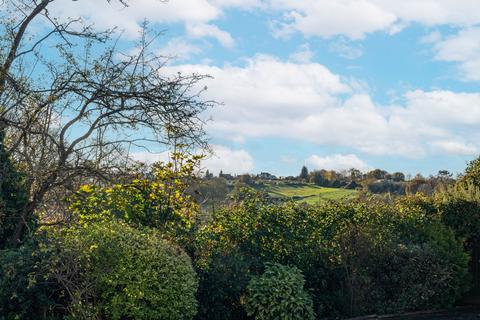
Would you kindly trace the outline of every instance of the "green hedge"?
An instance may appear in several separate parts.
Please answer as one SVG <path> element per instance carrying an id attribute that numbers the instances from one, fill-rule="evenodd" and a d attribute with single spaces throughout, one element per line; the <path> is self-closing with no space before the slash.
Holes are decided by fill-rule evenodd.
<path id="1" fill-rule="evenodd" d="M 392 203 L 371 199 L 343 202 L 328 202 L 314 206 L 293 203 L 271 204 L 247 190 L 237 202 L 216 212 L 212 221 L 198 232 L 196 239 L 197 257 L 197 267 L 202 275 L 200 285 L 201 291 L 210 290 L 210 297 L 199 296 L 203 319 L 229 319 L 218 315 L 217 310 L 235 310 L 236 319 L 247 318 L 238 312 L 238 301 L 245 292 L 249 278 L 261 275 L 265 262 L 272 262 L 295 266 L 305 274 L 306 286 L 313 294 L 314 309 L 317 316 L 347 316 L 378 312 L 385 312 L 450 307 L 468 287 L 468 256 L 451 230 L 442 224 L 439 217 L 420 204 L 424 199 L 408 198 Z M 225 283 L 235 284 L 229 291 L 215 290 L 215 279 L 220 279 Z M 226 266 L 222 261 L 230 261 Z"/>
<path id="2" fill-rule="evenodd" d="M 273 320 L 277 319 L 292 320 L 312 320 L 315 318 L 312 299 L 308 292 L 304 288 L 305 281 L 301 272 L 298 268 L 285 266 L 278 264 L 267 264 L 265 271 L 261 276 L 253 277 L 247 287 L 247 292 L 244 299 L 244 303 L 247 315 L 252 316 L 257 320 Z"/>
<path id="3" fill-rule="evenodd" d="M 197 312 L 197 302 L 195 298 L 198 282 L 189 257 L 178 247 L 160 238 L 159 234 L 148 229 L 138 230 L 119 220 L 102 221 L 62 230 L 53 234 L 56 239 L 57 259 L 52 260 L 51 277 L 60 283 L 71 300 L 69 308 L 72 319 L 89 319 L 98 317 L 105 319 L 192 319 Z"/>

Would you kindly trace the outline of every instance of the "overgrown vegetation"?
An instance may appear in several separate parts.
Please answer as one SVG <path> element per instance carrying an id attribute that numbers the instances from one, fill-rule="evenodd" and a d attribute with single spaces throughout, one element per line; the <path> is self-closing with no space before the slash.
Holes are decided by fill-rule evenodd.
<path id="1" fill-rule="evenodd" d="M 245 188 L 238 191 L 230 203 L 218 208 L 212 216 L 199 220 L 199 208 L 191 197 L 185 194 L 197 159 L 187 160 L 179 156 L 183 165 L 156 165 L 148 177 L 108 188 L 84 185 L 72 199 L 68 223 L 41 227 L 21 247 L 1 250 L 2 273 L 0 285 L 3 289 L 0 298 L 0 307 L 5 319 L 23 318 L 28 319 L 66 318 L 85 319 L 246 319 L 250 316 L 260 319 L 276 319 L 280 314 L 288 319 L 342 317 L 369 314 L 452 307 L 470 287 L 469 254 L 478 241 L 477 219 L 479 198 L 472 183 L 465 185 L 462 180 L 447 192 L 431 197 L 423 195 L 401 197 L 394 200 L 375 197 L 326 201 L 315 204 L 292 202 L 277 202 L 253 189 Z"/>
<path id="2" fill-rule="evenodd" d="M 56 20 L 47 9 L 52 0 L 26 1 L 8 0 L 6 12 L 13 17 L 0 23 L 0 148 L 0 320 L 21 319 L 103 319 L 107 320 L 154 319 L 238 319 L 323 319 L 452 307 L 472 288 L 479 288 L 478 260 L 471 258 L 480 253 L 480 158 L 471 162 L 457 182 L 446 170 L 433 177 L 407 179 L 402 172 L 389 173 L 378 168 L 364 174 L 354 169 L 344 172 L 302 169 L 299 176 L 279 179 L 265 172 L 257 176 L 220 174 L 216 179 L 208 172 L 202 184 L 196 171 L 201 157 L 185 155 L 206 146 L 200 113 L 214 103 L 201 100 L 197 86 L 203 75 L 162 77 L 160 72 L 166 61 L 148 52 L 146 23 L 139 48 L 119 59 L 120 52 L 110 32 L 100 33 L 76 20 Z M 172 161 L 147 167 L 131 160 L 126 150 L 132 145 L 148 149 L 149 143 L 173 144 Z M 25 32 L 39 16 L 52 24 L 45 36 Z M 29 58 L 43 65 L 41 77 L 26 77 Z M 52 44 L 52 56 L 45 57 L 39 50 L 42 44 Z M 141 129 L 150 136 L 137 139 L 132 131 Z"/>
<path id="3" fill-rule="evenodd" d="M 245 308 L 248 315 L 260 320 L 278 319 L 295 320 L 313 320 L 314 316 L 312 299 L 309 294 L 303 288 L 305 281 L 300 270 L 294 267 L 289 267 L 278 264 L 267 264 L 264 273 L 260 276 L 252 278 L 247 288 L 247 292 L 244 301 Z"/>

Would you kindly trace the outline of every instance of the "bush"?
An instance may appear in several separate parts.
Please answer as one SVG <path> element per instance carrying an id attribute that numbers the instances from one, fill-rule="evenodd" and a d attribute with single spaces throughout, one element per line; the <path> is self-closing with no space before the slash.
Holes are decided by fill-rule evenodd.
<path id="1" fill-rule="evenodd" d="M 40 250 L 38 244 L 32 241 L 28 241 L 20 247 L 16 249 L 6 249 L 0 251 L 0 320 L 17 319 L 33 320 L 42 319 L 56 319 L 54 315 L 60 315 L 61 311 L 58 307 L 58 303 L 61 302 L 61 293 L 58 286 L 54 282 L 50 281 L 47 275 L 48 262 L 50 257 L 44 252 Z"/>
<path id="2" fill-rule="evenodd" d="M 113 217 L 120 218 L 136 228 L 145 226 L 157 229 L 165 236 L 185 246 L 189 245 L 189 236 L 199 210 L 198 206 L 188 193 L 188 185 L 187 180 L 191 179 L 197 158 L 184 160 L 181 155 L 177 153 L 179 163 L 183 159 L 185 163 L 176 168 L 172 163 L 164 164 L 156 163 L 151 179 L 134 179 L 128 183 L 115 185 L 111 187 L 99 187 L 92 185 L 84 185 L 70 200 L 70 208 L 79 223 L 109 219 Z"/>
<path id="3" fill-rule="evenodd" d="M 355 212 L 354 218 L 348 221 L 343 230 L 339 230 L 338 245 L 339 262 L 344 271 L 346 293 L 343 311 L 351 315 L 371 313 L 400 312 L 423 309 L 434 309 L 451 307 L 467 288 L 468 278 L 468 255 L 464 252 L 461 242 L 457 241 L 452 231 L 443 225 L 436 216 L 431 215 L 429 203 L 424 203 L 423 197 L 407 197 L 392 205 L 375 202 L 368 202 L 353 204 Z"/>
<path id="4" fill-rule="evenodd" d="M 333 290 L 336 280 L 335 272 L 330 268 L 328 258 L 328 241 L 329 237 L 328 223 L 319 216 L 319 212 L 312 207 L 288 203 L 272 206 L 265 197 L 258 196 L 255 192 L 243 190 L 234 203 L 215 212 L 214 220 L 199 230 L 196 239 L 197 266 L 201 275 L 200 288 L 209 287 L 209 295 L 199 296 L 200 309 L 209 311 L 202 319 L 226 319 L 210 308 L 214 300 L 217 310 L 229 310 L 235 313 L 239 304 L 239 297 L 245 293 L 246 286 L 250 278 L 261 273 L 265 262 L 274 262 L 286 265 L 294 265 L 303 271 L 309 288 L 314 288 L 316 292 L 327 292 Z M 316 310 L 334 304 L 335 295 L 326 295 L 324 300 L 316 299 Z M 229 289 L 224 289 L 219 286 L 215 289 L 215 279 L 221 279 L 222 283 L 230 283 Z"/>
<path id="5" fill-rule="evenodd" d="M 57 257 L 53 262 L 51 277 L 57 280 L 69 294 L 71 302 L 69 308 L 71 315 L 74 319 L 90 319 L 94 318 L 111 319 L 191 319 L 197 313 L 197 303 L 195 298 L 198 282 L 189 258 L 180 248 L 160 238 L 157 232 L 146 230 L 138 230 L 121 221 L 101 221 L 55 232 Z"/>
<path id="6" fill-rule="evenodd" d="M 315 318 L 313 310 L 313 305 L 311 296 L 304 289 L 305 281 L 301 272 L 298 268 L 284 266 L 280 264 L 267 264 L 265 271 L 261 276 L 252 278 L 247 288 L 247 293 L 244 300 L 245 308 L 249 316 L 253 316 L 258 320 L 272 320 L 276 319 L 295 320 L 310 320 Z"/>
<path id="7" fill-rule="evenodd" d="M 209 281 L 209 290 L 214 296 L 218 291 L 229 295 L 223 308 L 228 309 L 237 306 L 233 301 L 244 294 L 246 279 L 257 276 L 261 273 L 263 264 L 269 262 L 295 266 L 304 274 L 308 290 L 312 293 L 315 313 L 319 316 L 336 316 L 435 308 L 451 306 L 466 289 L 468 257 L 461 244 L 450 230 L 442 224 L 433 205 L 423 197 L 408 197 L 394 203 L 389 203 L 373 199 L 343 202 L 327 202 L 313 206 L 294 203 L 272 204 L 250 192 L 244 192 L 239 201 L 216 212 L 212 221 L 197 233 L 197 265 L 202 275 L 202 281 Z M 232 283 L 232 291 L 215 290 L 215 276 L 222 269 L 222 283 Z M 229 257 L 238 263 L 219 266 L 222 262 L 217 257 Z M 203 309 L 208 303 L 201 295 L 199 302 Z M 443 279 L 440 284 L 433 279 Z M 422 289 L 424 294 L 418 296 Z"/>
<path id="8" fill-rule="evenodd" d="M 198 269 L 200 281 L 199 288 L 197 296 L 200 303 L 198 319 L 218 320 L 245 319 L 246 315 L 245 311 L 241 303 L 241 297 L 251 277 L 252 271 L 252 266 L 256 264 L 252 262 L 253 257 L 247 257 L 237 252 L 231 252 L 227 254 L 215 254 L 212 258 L 208 270 Z"/>
<path id="9" fill-rule="evenodd" d="M 383 248 L 370 248 L 370 253 L 367 259 L 358 264 L 351 266 L 357 275 L 354 298 L 357 304 L 353 310 L 356 313 L 394 313 L 417 310 L 436 309 L 451 307 L 460 298 L 462 293 L 466 291 L 468 278 L 467 267 L 468 258 L 461 247 L 448 230 L 438 231 L 449 238 L 453 245 L 447 246 L 437 245 L 432 241 L 415 244 L 392 244 Z M 438 234 L 437 239 L 443 236 Z"/>
<path id="10" fill-rule="evenodd" d="M 442 219 L 445 224 L 453 229 L 458 237 L 465 240 L 467 245 L 474 245 L 480 243 L 480 188 L 470 183 L 469 184 L 462 182 L 437 197 L 437 203 Z"/>

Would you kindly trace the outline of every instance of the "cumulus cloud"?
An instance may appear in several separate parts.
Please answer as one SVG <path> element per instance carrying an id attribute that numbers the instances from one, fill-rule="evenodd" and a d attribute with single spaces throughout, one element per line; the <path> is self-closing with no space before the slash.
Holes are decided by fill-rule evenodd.
<path id="1" fill-rule="evenodd" d="M 333 52 L 344 58 L 353 60 L 359 58 L 363 53 L 362 49 L 357 45 L 354 45 L 350 43 L 344 39 L 340 39 L 340 40 L 334 42 L 330 44 L 329 49 Z"/>
<path id="2" fill-rule="evenodd" d="M 279 1 L 272 1 L 272 7 L 285 11 L 284 20 L 276 24 L 277 28 L 277 35 L 286 36 L 298 31 L 308 36 L 317 36 L 328 38 L 337 35 L 344 35 L 352 39 L 361 39 L 367 33 L 385 29 L 395 22 L 396 16 L 392 13 L 385 10 L 370 1 L 333 1 L 327 0 L 311 1 L 281 0 Z"/>
<path id="3" fill-rule="evenodd" d="M 85 1 L 54 1 L 50 7 L 50 11 L 55 14 L 62 17 L 81 17 L 89 23 L 93 23 L 99 29 L 109 28 L 116 26 L 122 30 L 124 30 L 126 35 L 132 37 L 137 37 L 140 29 L 140 24 L 145 18 L 153 23 L 167 23 L 178 22 L 199 23 L 211 21 L 219 17 L 222 13 L 220 8 L 212 4 L 207 0 L 178 0 L 170 1 L 146 0 L 137 0 L 133 2 L 127 7 L 122 6 L 116 1 L 83 0 Z"/>
<path id="4" fill-rule="evenodd" d="M 476 27 L 477 28 L 470 28 L 463 30 L 456 34 L 443 40 L 437 40 L 434 49 L 436 52 L 435 59 L 443 61 L 459 62 L 459 70 L 463 79 L 470 81 L 480 81 L 480 28 Z"/>
<path id="5" fill-rule="evenodd" d="M 306 163 L 313 167 L 314 169 L 337 170 L 335 171 L 347 170 L 353 168 L 358 169 L 362 171 L 368 171 L 370 168 L 365 162 L 353 154 L 332 154 L 334 155 L 323 156 L 313 155 L 306 159 Z"/>
<path id="6" fill-rule="evenodd" d="M 308 44 L 302 44 L 298 49 L 298 50 L 289 56 L 290 60 L 300 63 L 307 63 L 311 62 L 314 55 Z"/>
<path id="7" fill-rule="evenodd" d="M 220 145 L 211 145 L 212 154 L 203 160 L 202 160 L 201 165 L 202 169 L 208 170 L 212 173 L 217 175 L 221 170 L 225 173 L 237 174 L 250 173 L 254 168 L 254 161 L 252 156 L 248 152 L 243 149 L 232 149 L 228 147 Z M 169 162 L 171 159 L 169 151 L 166 151 L 158 153 L 143 151 L 131 153 L 131 159 L 148 164 L 152 164 L 156 162 Z"/>
<path id="8" fill-rule="evenodd" d="M 444 141 L 436 141 L 431 145 L 440 152 L 453 155 L 462 155 L 469 156 L 478 154 L 479 150 L 478 147 L 472 144 L 468 144 L 461 141 L 449 140 Z"/>
<path id="9" fill-rule="evenodd" d="M 462 27 L 474 25 L 480 23 L 480 15 L 477 9 L 478 3 L 470 0 L 425 0 L 421 1 L 415 0 L 346 0 L 342 1 L 320 0 L 301 1 L 293 0 L 270 0 L 271 7 L 284 13 L 283 19 L 274 24 L 275 34 L 284 36 L 296 32 L 300 32 L 308 36 L 316 36 L 327 38 L 338 35 L 342 35 L 352 39 L 362 39 L 369 33 L 381 31 L 391 34 L 397 33 L 410 23 L 415 22 L 426 26 L 445 25 L 453 25 Z"/>
<path id="10" fill-rule="evenodd" d="M 206 159 L 202 162 L 202 166 L 209 170 L 212 174 L 218 174 L 221 170 L 225 173 L 237 174 L 250 173 L 254 168 L 254 161 L 251 155 L 246 151 L 242 149 L 232 149 L 228 147 L 219 145 L 212 145 L 213 155 Z"/>
<path id="11" fill-rule="evenodd" d="M 442 34 L 438 31 L 434 31 L 427 34 L 420 38 L 420 43 L 429 44 L 434 44 L 438 42 L 442 39 Z"/>
<path id="12" fill-rule="evenodd" d="M 231 35 L 227 32 L 220 29 L 215 25 L 203 23 L 197 24 L 187 24 L 187 31 L 188 35 L 195 38 L 210 37 L 215 38 L 223 47 L 230 48 L 234 47 L 235 42 Z"/>
<path id="13" fill-rule="evenodd" d="M 156 162 L 169 162 L 171 158 L 170 156 L 170 152 L 166 151 L 158 153 L 145 151 L 137 151 L 139 152 L 134 152 L 130 154 L 130 156 L 133 160 L 141 162 L 147 164 L 152 164 Z"/>
<path id="14" fill-rule="evenodd" d="M 202 51 L 199 47 L 192 44 L 181 38 L 173 38 L 164 45 L 159 51 L 159 53 L 165 56 L 174 58 L 177 60 L 185 60 L 189 59 L 192 55 L 198 54 Z"/>
<path id="15" fill-rule="evenodd" d="M 265 8 L 265 2 L 261 0 L 212 0 L 211 3 L 221 8 L 240 8 L 246 10 L 250 10 L 256 8 Z"/>
<path id="16" fill-rule="evenodd" d="M 370 33 L 381 31 L 393 34 L 401 30 L 410 23 L 414 22 L 428 26 L 443 25 L 453 25 L 463 27 L 473 26 L 480 23 L 480 15 L 477 2 L 470 0 L 343 0 L 339 1 L 325 0 L 184 0 L 161 1 L 157 0 L 134 0 L 127 9 L 114 1 L 83 0 L 82 1 L 53 2 L 50 10 L 63 16 L 76 17 L 80 16 L 101 28 L 117 26 L 125 31 L 128 36 L 136 37 L 139 29 L 139 24 L 144 18 L 154 23 L 168 23 L 177 22 L 189 24 L 201 24 L 212 25 L 212 22 L 225 15 L 224 11 L 233 8 L 241 10 L 262 10 L 269 16 L 279 12 L 283 18 L 272 24 L 277 35 L 288 35 L 298 31 L 308 36 L 318 36 L 326 38 L 342 35 L 352 39 L 361 39 Z"/>
<path id="17" fill-rule="evenodd" d="M 240 136 L 246 139 L 254 137 L 266 137 L 285 138 L 312 142 L 319 145 L 331 145 L 349 147 L 367 154 L 380 155 L 397 155 L 414 158 L 422 157 L 433 151 L 432 144 L 439 141 L 458 141 L 460 136 L 466 145 L 477 146 L 480 139 L 480 93 L 457 93 L 449 91 L 428 91 L 416 90 L 405 93 L 399 104 L 383 106 L 375 103 L 365 90 L 359 90 L 355 83 L 336 74 L 318 63 L 295 63 L 291 61 L 283 61 L 270 56 L 261 55 L 247 60 L 244 66 L 227 65 L 223 67 L 203 65 L 186 65 L 171 67 L 170 72 L 195 72 L 209 74 L 214 77 L 204 82 L 208 87 L 206 98 L 226 103 L 210 114 L 214 121 L 209 124 L 208 130 L 214 136 Z M 461 155 L 466 152 L 457 148 Z M 454 148 L 448 148 L 453 153 Z"/>

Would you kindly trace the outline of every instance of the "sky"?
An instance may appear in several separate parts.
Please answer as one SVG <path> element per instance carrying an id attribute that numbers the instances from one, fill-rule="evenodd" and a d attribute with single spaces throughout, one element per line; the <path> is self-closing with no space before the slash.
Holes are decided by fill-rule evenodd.
<path id="1" fill-rule="evenodd" d="M 98 0 L 56 1 L 52 10 L 63 16 L 80 16 L 100 29 L 117 26 L 126 41 L 133 41 L 139 37 L 139 25 L 145 18 L 155 30 L 165 30 L 157 45 L 159 53 L 174 57 L 164 71 L 196 72 L 213 76 L 202 83 L 208 87 L 203 97 L 220 103 L 204 115 L 211 120 L 206 127 L 215 155 L 203 163 L 211 172 L 247 173 L 269 172 L 280 176 L 297 175 L 304 164 L 310 169 L 327 169 L 342 170 L 354 167 L 364 171 L 379 167 L 391 172 L 434 174 L 443 169 L 456 173 L 462 172 L 468 161 L 477 157 L 480 151 L 480 13 L 478 0 L 175 0 L 131 0 L 128 8 Z M 162 155 L 137 152 L 137 158 L 143 160 L 161 159 Z"/>

